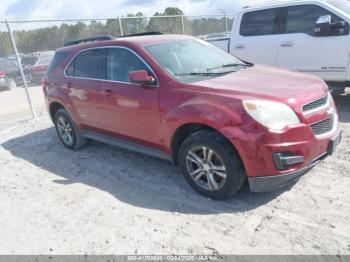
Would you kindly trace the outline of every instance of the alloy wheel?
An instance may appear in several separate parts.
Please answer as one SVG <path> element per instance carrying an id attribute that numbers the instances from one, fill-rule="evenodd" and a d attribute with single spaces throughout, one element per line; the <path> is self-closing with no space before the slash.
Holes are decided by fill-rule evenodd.
<path id="1" fill-rule="evenodd" d="M 224 163 L 219 155 L 213 150 L 208 147 L 204 146 L 196 146 L 189 150 L 186 156 L 186 167 L 189 174 L 192 180 L 199 186 L 206 190 L 215 191 L 221 189 L 224 185 L 226 181 L 226 169 Z"/>
<path id="2" fill-rule="evenodd" d="M 68 121 L 64 118 L 65 117 L 60 116 L 57 121 L 57 129 L 58 127 L 59 134 L 64 143 L 68 145 L 72 145 L 74 141 L 72 128 Z"/>

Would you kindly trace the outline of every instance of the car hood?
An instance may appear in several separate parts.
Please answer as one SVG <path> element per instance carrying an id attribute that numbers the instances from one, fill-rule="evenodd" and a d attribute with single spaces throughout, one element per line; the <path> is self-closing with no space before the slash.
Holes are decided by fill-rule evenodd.
<path id="1" fill-rule="evenodd" d="M 267 99 L 290 104 L 295 104 L 299 105 L 319 98 L 327 94 L 328 88 L 325 82 L 319 78 L 315 76 L 269 66 L 256 65 L 245 69 L 225 75 L 205 80 L 194 83 L 195 86 L 205 88 L 208 92 L 217 94 L 237 97 L 243 99 Z"/>

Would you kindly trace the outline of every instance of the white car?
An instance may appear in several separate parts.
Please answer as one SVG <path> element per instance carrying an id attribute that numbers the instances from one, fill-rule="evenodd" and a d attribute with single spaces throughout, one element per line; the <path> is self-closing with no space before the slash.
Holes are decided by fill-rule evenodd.
<path id="1" fill-rule="evenodd" d="M 241 59 L 248 62 L 278 66 L 316 75 L 325 80 L 333 92 L 344 92 L 345 87 L 349 85 L 350 79 L 349 57 L 350 53 L 350 37 L 349 33 L 350 15 L 344 10 L 350 10 L 350 2 L 343 0 L 341 8 L 327 2 L 314 0 L 316 1 L 283 2 L 276 4 L 245 8 L 239 12 L 234 21 L 230 38 L 213 39 L 208 41 Z"/>

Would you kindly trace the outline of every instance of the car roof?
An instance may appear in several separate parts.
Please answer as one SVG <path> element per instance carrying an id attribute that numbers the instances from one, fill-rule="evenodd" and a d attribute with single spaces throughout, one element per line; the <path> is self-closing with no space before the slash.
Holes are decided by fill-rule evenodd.
<path id="1" fill-rule="evenodd" d="M 56 50 L 59 52 L 68 52 L 75 51 L 88 48 L 108 46 L 119 45 L 130 45 L 145 46 L 165 43 L 190 39 L 192 39 L 195 37 L 184 35 L 147 35 L 145 36 L 136 36 L 124 37 L 116 38 L 112 40 L 102 41 L 98 41 L 86 43 L 82 43 L 74 45 L 63 47 Z"/>
<path id="2" fill-rule="evenodd" d="M 259 9 L 279 7 L 294 5 L 313 4 L 318 4 L 322 3 L 327 5 L 328 4 L 326 1 L 318 0 L 278 0 L 280 1 L 269 2 L 257 3 L 257 4 L 245 7 L 240 11 L 243 12 L 247 11 L 251 9 Z"/>

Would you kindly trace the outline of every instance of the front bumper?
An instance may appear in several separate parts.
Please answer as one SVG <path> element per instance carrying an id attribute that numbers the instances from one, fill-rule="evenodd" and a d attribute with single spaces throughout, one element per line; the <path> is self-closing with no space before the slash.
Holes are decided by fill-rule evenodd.
<path id="1" fill-rule="evenodd" d="M 314 160 L 308 165 L 298 170 L 288 173 L 280 175 L 266 176 L 248 177 L 248 181 L 251 192 L 268 192 L 276 190 L 283 188 L 292 183 L 296 181 L 302 176 L 323 160 L 328 156 L 333 154 L 336 146 L 340 143 L 341 139 L 341 132 L 340 132 L 332 139 L 331 139 L 328 147 L 326 152 Z"/>

